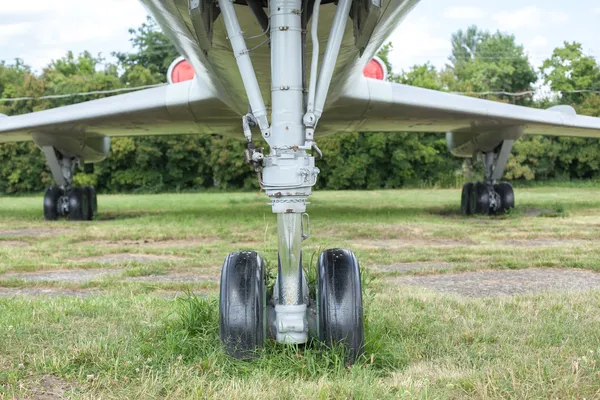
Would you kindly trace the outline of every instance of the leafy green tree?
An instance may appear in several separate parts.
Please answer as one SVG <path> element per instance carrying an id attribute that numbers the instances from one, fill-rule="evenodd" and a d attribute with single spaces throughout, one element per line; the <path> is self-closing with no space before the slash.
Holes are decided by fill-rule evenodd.
<path id="1" fill-rule="evenodd" d="M 130 40 L 136 52 L 132 53 L 126 53 L 116 52 L 112 54 L 118 59 L 120 65 L 124 70 L 123 79 L 128 82 L 131 80 L 129 76 L 130 73 L 141 74 L 139 67 L 147 69 L 153 78 L 145 76 L 144 81 L 149 83 L 162 82 L 166 82 L 166 76 L 169 65 L 180 55 L 175 47 L 161 30 L 153 19 L 149 17 L 138 29 L 130 29 L 131 38 Z"/>
<path id="2" fill-rule="evenodd" d="M 517 92 L 530 90 L 537 79 L 536 73 L 531 65 L 522 45 L 517 44 L 514 36 L 499 32 L 491 33 L 479 30 L 476 26 L 471 26 L 465 31 L 460 30 L 452 36 L 452 54 L 450 58 L 451 64 L 447 70 L 455 77 L 450 83 L 450 90 L 464 92 L 483 92 L 494 91 Z M 518 103 L 524 103 L 523 99 Z"/>
<path id="3" fill-rule="evenodd" d="M 45 84 L 45 95 L 52 95 L 86 93 L 98 91 L 117 89 L 122 87 L 118 74 L 116 65 L 104 64 L 104 60 L 100 57 L 94 57 L 89 52 L 85 52 L 75 57 L 72 52 L 68 52 L 66 56 L 60 59 L 52 61 L 44 70 L 41 78 Z M 107 96 L 103 94 L 88 94 L 86 95 L 76 95 L 69 97 L 49 100 L 49 108 L 62 106 L 100 98 Z M 105 65 L 103 69 L 99 67 Z"/>
<path id="4" fill-rule="evenodd" d="M 22 143 L 5 143 L 0 146 L 0 193 L 23 193 L 41 190 L 50 179 L 43 159 L 38 148 L 30 142 Z M 46 108 L 47 104 L 35 100 L 1 101 L 1 99 L 12 99 L 26 97 L 38 97 L 45 93 L 45 83 L 33 74 L 30 68 L 21 60 L 16 60 L 15 64 L 0 63 L 0 113 L 11 116 L 35 111 Z"/>
<path id="5" fill-rule="evenodd" d="M 508 177 L 514 179 L 587 179 L 597 177 L 600 173 L 600 142 L 596 139 L 557 137 L 537 137 L 525 137 L 517 142 L 507 168 Z M 560 95 L 557 99 L 550 100 L 544 99 L 538 102 L 538 106 L 544 108 L 557 104 L 567 104 L 573 106 L 582 115 L 600 116 L 600 96 L 587 92 L 576 92 L 580 90 L 600 90 L 600 67 L 594 58 L 584 55 L 581 44 L 565 42 L 563 47 L 555 49 L 551 57 L 543 62 L 541 70 L 544 83 Z"/>
<path id="6" fill-rule="evenodd" d="M 581 105 L 591 95 L 586 92 L 577 93 L 576 91 L 600 91 L 600 67 L 594 58 L 584 54 L 580 43 L 572 42 L 573 43 L 565 42 L 563 47 L 556 48 L 550 58 L 545 60 L 541 68 L 542 75 L 544 79 L 544 83 L 550 86 L 553 91 L 561 93 L 561 99 L 564 104 Z"/>

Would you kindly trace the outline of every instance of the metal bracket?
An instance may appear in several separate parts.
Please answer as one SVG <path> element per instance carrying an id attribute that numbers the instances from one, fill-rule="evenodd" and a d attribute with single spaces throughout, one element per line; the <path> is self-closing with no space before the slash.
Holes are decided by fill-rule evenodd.
<path id="1" fill-rule="evenodd" d="M 381 14 L 381 0 L 354 0 L 350 15 L 354 23 L 354 28 L 355 44 L 359 51 L 361 56 L 366 48 L 374 31 Z"/>
<path id="2" fill-rule="evenodd" d="M 302 241 L 304 241 L 310 237 L 310 218 L 308 213 L 302 213 L 301 231 Z"/>
<path id="3" fill-rule="evenodd" d="M 262 6 L 262 0 L 246 0 L 247 5 L 248 5 L 258 22 L 264 32 L 265 31 L 267 36 L 269 36 L 271 32 L 268 32 L 269 24 L 269 18 Z"/>
<path id="4" fill-rule="evenodd" d="M 199 45 L 206 55 L 212 47 L 212 43 L 213 23 L 219 15 L 220 11 L 214 0 L 189 0 L 189 13 Z"/>

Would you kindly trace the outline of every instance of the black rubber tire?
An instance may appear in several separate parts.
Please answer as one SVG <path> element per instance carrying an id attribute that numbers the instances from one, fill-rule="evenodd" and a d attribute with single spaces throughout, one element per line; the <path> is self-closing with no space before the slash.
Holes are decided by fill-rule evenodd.
<path id="1" fill-rule="evenodd" d="M 58 219 L 59 215 L 58 208 L 58 203 L 61 196 L 63 196 L 63 191 L 60 187 L 56 186 L 50 186 L 46 191 L 44 197 L 44 204 L 43 208 L 44 212 L 44 218 L 49 221 L 53 221 Z"/>
<path id="2" fill-rule="evenodd" d="M 89 219 L 91 220 L 95 218 L 97 214 L 98 207 L 97 202 L 97 197 L 95 189 L 93 186 L 87 186 L 84 188 L 86 191 L 88 196 L 89 204 Z"/>
<path id="3" fill-rule="evenodd" d="M 464 215 L 471 215 L 471 203 L 473 188 L 474 184 L 470 182 L 463 185 L 461 199 L 461 213 Z"/>
<path id="4" fill-rule="evenodd" d="M 85 221 L 89 220 L 89 201 L 87 192 L 84 188 L 78 187 L 74 187 L 71 191 L 69 195 L 69 220 L 74 221 Z"/>
<path id="5" fill-rule="evenodd" d="M 494 186 L 494 190 L 497 192 L 500 197 L 501 204 L 500 211 L 505 212 L 515 207 L 514 191 L 511 184 L 507 182 L 500 182 Z"/>
<path id="6" fill-rule="evenodd" d="M 344 344 L 347 350 L 348 360 L 351 364 L 362 354 L 364 343 L 364 327 L 360 267 L 356 257 L 351 251 L 343 249 L 330 249 L 323 252 L 320 256 L 318 263 L 317 304 L 317 329 L 320 340 L 329 345 L 340 343 Z"/>
<path id="7" fill-rule="evenodd" d="M 226 351 L 230 356 L 240 359 L 249 359 L 256 355 L 256 350 L 264 345 L 266 334 L 266 282 L 264 262 L 260 256 L 254 251 L 240 251 L 229 254 L 226 258 L 222 267 L 220 293 L 220 310 L 219 314 L 220 336 Z"/>
<path id="8" fill-rule="evenodd" d="M 471 214 L 476 215 L 489 215 L 490 211 L 489 200 L 489 184 L 478 182 L 474 184 L 471 200 Z"/>

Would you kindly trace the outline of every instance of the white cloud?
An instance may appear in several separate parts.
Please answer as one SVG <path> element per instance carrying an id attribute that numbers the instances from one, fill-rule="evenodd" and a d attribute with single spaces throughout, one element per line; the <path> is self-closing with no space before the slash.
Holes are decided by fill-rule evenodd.
<path id="1" fill-rule="evenodd" d="M 65 1 L 63 0 L 55 0 L 51 1 L 43 0 L 30 0 L 28 1 L 5 1 L 0 8 L 0 15 L 12 14 L 31 13 L 37 14 L 38 13 L 50 11 L 55 8 L 60 8 L 64 5 Z"/>
<path id="2" fill-rule="evenodd" d="M 600 15 L 600 7 L 599 7 L 595 9 L 594 12 L 595 14 Z"/>
<path id="3" fill-rule="evenodd" d="M 536 35 L 535 37 L 525 42 L 526 47 L 530 49 L 538 50 L 539 49 L 543 49 L 547 47 L 549 42 L 547 38 L 543 36 L 539 35 Z"/>
<path id="4" fill-rule="evenodd" d="M 542 17 L 542 13 L 540 9 L 532 6 L 528 6 L 514 11 L 504 11 L 494 14 L 492 18 L 501 30 L 507 30 L 509 31 L 521 28 L 528 28 L 532 29 L 537 28 L 541 25 Z"/>
<path id="5" fill-rule="evenodd" d="M 444 18 L 454 20 L 473 20 L 480 19 L 485 16 L 484 12 L 481 8 L 473 7 L 462 7 L 458 6 L 456 7 L 450 7 L 445 9 L 443 14 Z"/>
<path id="6" fill-rule="evenodd" d="M 551 11 L 549 14 L 549 19 L 551 23 L 557 24 L 561 24 L 566 22 L 569 20 L 569 16 L 566 12 L 560 11 Z"/>
<path id="7" fill-rule="evenodd" d="M 62 56 L 69 50 L 79 53 L 87 49 L 94 54 L 101 52 L 107 57 L 111 51 L 126 51 L 130 49 L 128 29 L 137 27 L 146 19 L 146 13 L 140 2 L 136 0 L 26 0 L 2 1 L 0 8 L 0 21 L 10 21 L 12 25 L 0 25 L 0 41 L 3 45 L 0 49 L 0 59 L 23 58 L 25 62 L 39 70 L 52 60 Z"/>
<path id="8" fill-rule="evenodd" d="M 390 54 L 390 61 L 393 66 L 393 70 L 397 72 L 408 69 L 415 64 L 422 64 L 429 62 L 437 67 L 444 66 L 451 51 L 451 44 L 449 38 L 441 36 L 436 32 L 440 25 L 425 17 L 413 19 L 409 17 L 393 33 L 388 40 L 393 43 L 393 49 Z"/>
<path id="9" fill-rule="evenodd" d="M 27 23 L 15 23 L 13 24 L 8 24 L 0 25 L 0 44 L 5 44 L 10 42 L 16 36 L 21 35 L 30 30 L 31 24 Z"/>

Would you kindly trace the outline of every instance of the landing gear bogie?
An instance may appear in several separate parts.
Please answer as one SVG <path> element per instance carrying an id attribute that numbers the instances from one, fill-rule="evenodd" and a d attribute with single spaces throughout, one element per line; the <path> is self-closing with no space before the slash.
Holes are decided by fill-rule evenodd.
<path id="1" fill-rule="evenodd" d="M 364 325 L 360 268 L 357 257 L 350 251 L 342 249 L 328 249 L 321 254 L 318 263 L 316 299 L 309 299 L 307 285 L 303 284 L 306 295 L 299 305 L 280 305 L 281 298 L 276 287 L 270 300 L 266 300 L 266 278 L 265 265 L 261 257 L 254 251 L 243 251 L 231 253 L 224 261 L 221 278 L 219 322 L 220 326 L 220 336 L 225 350 L 230 356 L 240 359 L 249 359 L 255 357 L 268 336 L 282 343 L 294 343 L 301 344 L 309 341 L 308 336 L 298 342 L 299 332 L 308 332 L 310 336 L 331 347 L 340 345 L 345 348 L 349 365 L 362 354 L 364 343 Z"/>
<path id="2" fill-rule="evenodd" d="M 88 221 L 93 219 L 97 213 L 97 196 L 94 188 L 90 186 L 86 187 L 74 187 L 67 191 L 57 186 L 51 186 L 46 191 L 44 197 L 44 218 L 49 221 L 57 220 L 60 217 L 66 217 L 72 221 Z"/>
<path id="3" fill-rule="evenodd" d="M 463 186 L 461 200 L 461 213 L 464 215 L 500 215 L 515 207 L 514 191 L 509 182 L 502 182 L 495 185 L 481 182 L 476 183 L 467 183 Z"/>

